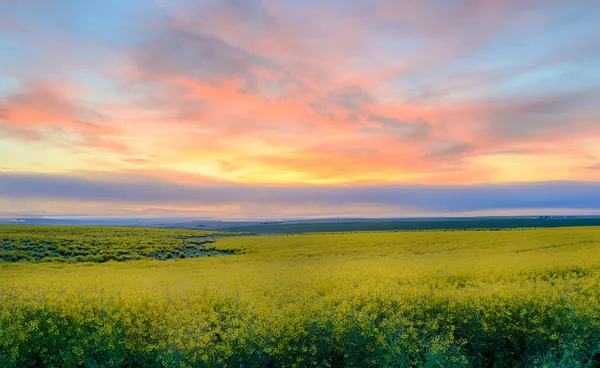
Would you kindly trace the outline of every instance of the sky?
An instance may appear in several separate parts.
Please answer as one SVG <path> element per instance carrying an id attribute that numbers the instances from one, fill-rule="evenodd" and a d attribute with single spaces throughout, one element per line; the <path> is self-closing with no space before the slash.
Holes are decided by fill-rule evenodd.
<path id="1" fill-rule="evenodd" d="M 223 218 L 255 218 L 353 216 L 493 215 L 566 213 L 600 214 L 600 4 L 597 0 L 342 0 L 0 0 L 0 213 L 120 216 L 151 208 Z"/>

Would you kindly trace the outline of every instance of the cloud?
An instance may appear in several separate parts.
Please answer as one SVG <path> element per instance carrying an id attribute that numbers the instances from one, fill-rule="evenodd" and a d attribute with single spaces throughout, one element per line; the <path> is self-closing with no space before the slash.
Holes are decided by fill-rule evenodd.
<path id="1" fill-rule="evenodd" d="M 39 167 L 47 171 L 88 169 L 116 171 L 138 166 L 150 172 L 179 171 L 242 183 L 371 183 L 458 184 L 561 179 L 598 180 L 598 174 L 587 167 L 600 156 L 596 142 L 600 138 L 599 73 L 598 24 L 593 16 L 599 5 L 591 1 L 558 3 L 538 0 L 424 1 L 417 3 L 382 0 L 321 1 L 205 0 L 107 1 L 84 5 L 76 1 L 50 0 L 42 2 L 3 2 L 0 7 L 0 153 L 17 172 Z"/>
<path id="2" fill-rule="evenodd" d="M 270 143 L 290 139 L 283 133 L 288 125 L 299 140 L 285 142 L 308 156 L 306 160 L 264 156 L 264 162 L 286 161 L 301 165 L 320 152 L 306 152 L 302 137 L 330 134 L 325 128 L 336 127 L 345 132 L 355 131 L 358 149 L 368 150 L 372 141 L 383 135 L 394 136 L 402 140 L 406 150 L 420 150 L 424 159 L 438 160 L 444 156 L 468 156 L 476 145 L 479 152 L 516 149 L 515 142 L 535 138 L 540 144 L 570 137 L 583 129 L 592 130 L 597 112 L 590 111 L 587 119 L 576 119 L 573 110 L 581 106 L 576 97 L 580 92 L 524 98 L 520 96 L 499 97 L 488 93 L 478 100 L 451 99 L 469 87 L 493 89 L 513 74 L 524 73 L 556 60 L 556 52 L 536 54 L 515 66 L 510 63 L 486 66 L 483 70 L 494 73 L 493 85 L 486 85 L 487 74 L 480 73 L 479 59 L 503 60 L 494 49 L 505 50 L 495 42 L 519 37 L 519 32 L 529 32 L 537 40 L 540 27 L 557 22 L 558 9 L 534 2 L 529 3 L 531 11 L 521 12 L 509 1 L 472 3 L 462 2 L 445 6 L 432 2 L 409 7 L 389 1 L 375 1 L 368 7 L 352 1 L 343 15 L 324 3 L 308 3 L 299 7 L 253 1 L 242 4 L 234 1 L 197 3 L 188 1 L 162 2 L 163 17 L 148 34 L 146 45 L 135 55 L 145 79 L 161 83 L 161 89 L 172 91 L 162 96 L 163 109 L 173 121 L 203 127 L 209 126 L 225 135 L 252 135 Z M 398 93 L 397 86 L 400 82 L 438 97 L 433 101 L 423 94 Z M 512 15 L 512 22 L 498 22 L 498 13 Z M 346 140 L 332 138 L 329 144 L 339 149 Z M 385 162 L 387 154 L 381 151 L 371 159 Z M 451 147 L 437 143 L 444 139 L 461 143 Z M 301 22 L 310 17 L 315 18 L 310 28 Z M 539 10 L 543 16 L 532 21 L 530 17 Z M 292 169 L 307 172 L 308 167 L 298 166 Z M 455 84 L 464 79 L 469 85 Z M 467 68 L 471 61 L 476 68 Z M 410 39 L 406 45 L 399 40 Z"/>
<path id="3" fill-rule="evenodd" d="M 328 95 L 329 99 L 329 102 L 336 106 L 342 107 L 352 111 L 363 111 L 366 105 L 373 102 L 373 98 L 363 89 L 359 86 L 349 86 L 332 90 Z"/>
<path id="4" fill-rule="evenodd" d="M 151 39 L 151 43 L 140 52 L 137 60 L 142 68 L 152 76 L 161 76 L 182 75 L 195 80 L 211 83 L 221 83 L 225 80 L 238 79 L 243 82 L 243 88 L 254 91 L 257 87 L 256 74 L 260 69 L 268 69 L 273 62 L 239 48 L 230 45 L 224 41 L 209 34 L 197 33 L 178 27 L 160 32 Z"/>
<path id="5" fill-rule="evenodd" d="M 109 117 L 90 106 L 70 100 L 65 90 L 59 89 L 59 83 L 34 82 L 23 84 L 19 91 L 4 97 L 0 99 L 0 118 L 3 125 L 12 125 L 20 127 L 28 127 L 34 129 L 40 126 L 51 126 L 70 129 L 82 132 L 102 134 L 110 133 L 112 130 L 102 125 Z"/>
<path id="6" fill-rule="evenodd" d="M 75 151 L 93 148 L 117 152 L 127 152 L 129 148 L 113 139 L 120 131 L 109 124 L 111 119 L 104 111 L 100 111 L 92 105 L 73 97 L 79 91 L 71 90 L 66 86 L 57 81 L 33 81 L 22 83 L 18 91 L 0 98 L 0 130 L 5 136 L 20 140 L 51 143 L 60 146 L 75 144 L 71 148 Z"/>
<path id="7" fill-rule="evenodd" d="M 444 213 L 519 209 L 523 208 L 584 209 L 600 209 L 600 186 L 598 182 L 552 182 L 485 185 L 431 185 L 427 186 L 398 184 L 328 186 L 320 185 L 256 185 L 209 181 L 192 184 L 175 183 L 161 179 L 135 175 L 87 179 L 73 176 L 28 174 L 9 172 L 0 172 L 0 198 L 21 198 L 83 202 L 95 202 L 150 205 L 155 206 L 182 206 L 191 207 L 236 205 L 251 208 L 262 204 L 290 206 L 310 204 L 329 210 L 338 206 L 365 205 L 394 206 L 398 208 L 409 208 L 420 211 Z"/>
<path id="8" fill-rule="evenodd" d="M 107 135 L 114 134 L 115 130 L 103 124 L 110 119 L 107 115 L 84 103 L 72 100 L 67 90 L 60 86 L 58 81 L 52 82 L 34 82 L 22 83 L 19 91 L 0 98 L 0 128 L 28 134 L 30 138 L 40 137 L 40 128 L 49 128 L 69 130 L 86 135 Z"/>
<path id="9" fill-rule="evenodd" d="M 588 167 L 589 170 L 598 171 L 600 171 L 600 163 L 597 164 L 593 165 L 592 165 Z"/>
<path id="10" fill-rule="evenodd" d="M 406 139 L 411 139 L 415 140 L 427 138 L 430 131 L 430 124 L 424 121 L 406 122 L 395 118 L 378 115 L 370 116 L 370 120 L 380 123 L 384 127 L 390 128 L 390 131 L 394 134 Z"/>
<path id="11" fill-rule="evenodd" d="M 454 158 L 458 157 L 463 156 L 473 151 L 476 147 L 472 144 L 461 142 L 445 142 L 441 146 L 441 148 L 437 148 L 433 150 L 426 154 L 426 159 L 441 159 Z"/>
<path id="12" fill-rule="evenodd" d="M 558 93 L 534 96 L 527 99 L 511 99 L 503 101 L 494 101 L 490 103 L 489 118 L 488 124 L 489 134 L 496 138 L 509 139 L 530 139 L 540 137 L 555 137 L 559 135 L 577 135 L 586 132 L 600 132 L 600 127 L 596 124 L 600 119 L 600 111 L 595 104 L 600 96 L 600 89 L 595 88 L 591 89 L 567 93 Z"/>

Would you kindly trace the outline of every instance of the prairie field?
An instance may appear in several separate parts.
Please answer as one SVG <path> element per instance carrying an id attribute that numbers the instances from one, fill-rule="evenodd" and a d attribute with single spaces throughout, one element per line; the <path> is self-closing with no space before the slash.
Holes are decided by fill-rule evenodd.
<path id="1" fill-rule="evenodd" d="M 168 229 L 0 226 L 0 367 L 500 367 L 600 367 L 600 228 L 592 227 L 466 231 L 361 232 L 263 236 Z"/>

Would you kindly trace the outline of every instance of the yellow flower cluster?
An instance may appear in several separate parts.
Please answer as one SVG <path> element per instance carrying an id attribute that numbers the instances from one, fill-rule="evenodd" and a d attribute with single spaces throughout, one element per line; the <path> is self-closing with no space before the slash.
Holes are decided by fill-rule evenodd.
<path id="1" fill-rule="evenodd" d="M 97 263 L 0 263 L 0 367 L 46 366 L 51 367 L 343 367 L 566 367 L 595 366 L 600 358 L 600 231 L 597 227 L 495 231 L 341 233 L 270 236 L 226 237 L 213 244 L 219 249 L 245 249 L 244 255 L 163 261 L 155 260 Z M 48 236 L 60 236 L 61 228 L 31 228 Z M 93 240 L 81 232 L 81 243 Z M 22 240 L 28 240 L 27 231 L 21 231 Z"/>

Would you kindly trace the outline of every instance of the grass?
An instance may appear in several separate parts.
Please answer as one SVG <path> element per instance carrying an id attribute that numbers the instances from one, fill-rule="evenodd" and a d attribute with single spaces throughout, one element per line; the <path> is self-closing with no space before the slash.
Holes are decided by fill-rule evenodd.
<path id="1" fill-rule="evenodd" d="M 224 237 L 211 244 L 217 249 L 244 249 L 244 253 L 228 257 L 95 263 L 0 263 L 0 366 L 111 367 L 125 366 L 186 367 L 302 367 L 306 366 L 403 367 L 594 367 L 600 361 L 600 228 L 576 228 L 487 231 L 450 231 L 339 233 L 276 236 Z M 182 230 L 137 229 L 141 232 L 130 238 L 137 250 L 143 239 L 179 237 Z M 42 234 L 49 239 L 65 237 L 65 228 L 29 228 L 18 229 L 22 241 Z M 95 231 L 116 232 L 130 230 L 87 228 L 77 235 L 83 244 L 91 243 Z M 0 239 L 15 231 L 15 227 L 0 227 Z"/>
<path id="2" fill-rule="evenodd" d="M 0 228 L 0 260 L 7 262 L 66 262 L 71 263 L 88 262 L 127 261 L 147 259 L 168 260 L 234 254 L 242 251 L 239 249 L 215 249 L 212 245 L 216 237 L 231 236 L 235 234 L 197 231 L 129 228 L 75 227 L 63 227 L 57 228 L 18 226 L 5 226 Z"/>

